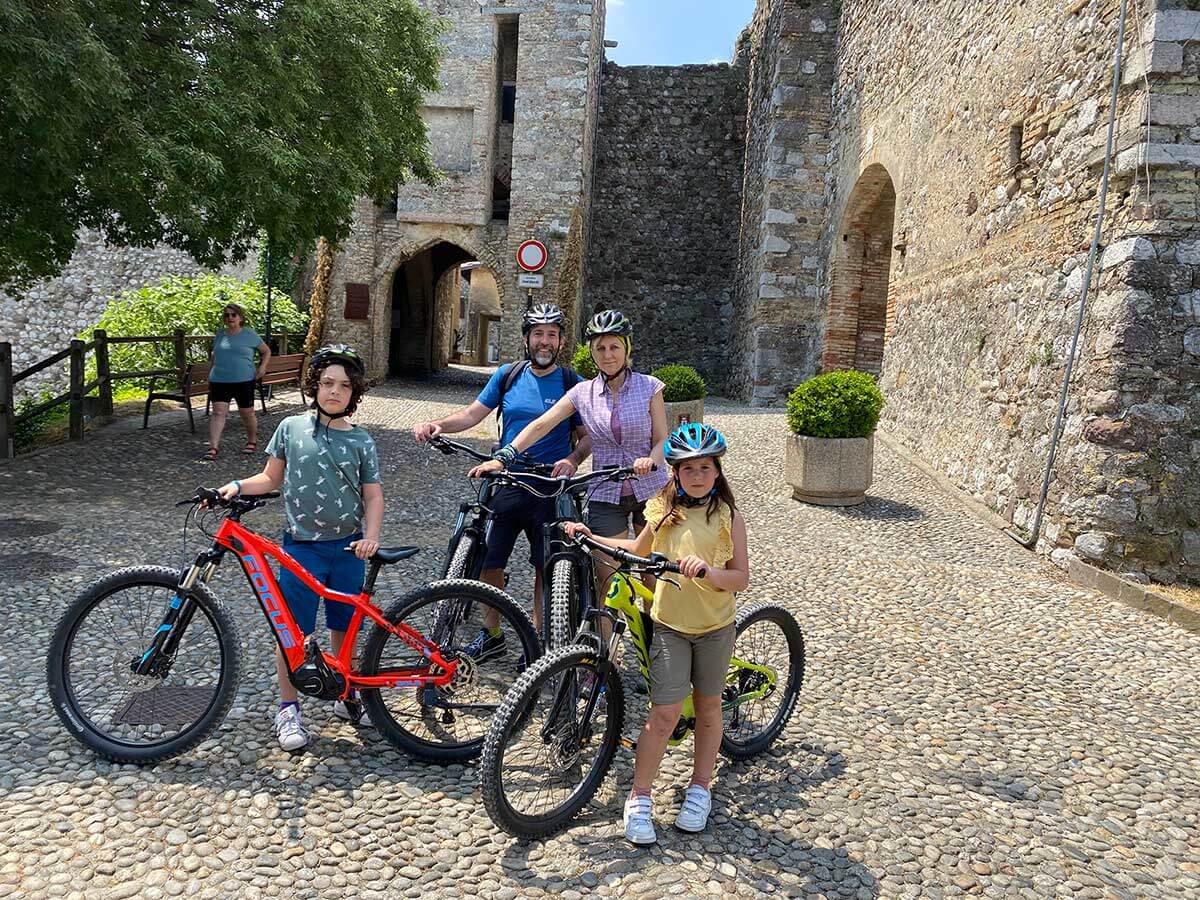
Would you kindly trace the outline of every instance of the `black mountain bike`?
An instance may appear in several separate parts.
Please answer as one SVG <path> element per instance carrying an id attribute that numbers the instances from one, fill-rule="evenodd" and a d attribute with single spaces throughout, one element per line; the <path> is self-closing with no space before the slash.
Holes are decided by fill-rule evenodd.
<path id="1" fill-rule="evenodd" d="M 443 569 L 443 578 L 465 578 L 478 581 L 482 572 L 493 521 L 492 499 L 501 485 L 493 480 L 484 479 L 480 482 L 475 500 L 461 502 L 447 548 Z M 439 436 L 430 439 L 426 444 L 446 455 L 464 454 L 480 462 L 490 461 L 491 457 L 465 444 Z M 549 477 L 553 467 L 535 462 L 523 454 L 517 459 L 524 469 L 534 474 Z"/>
<path id="2" fill-rule="evenodd" d="M 525 455 L 517 459 L 522 471 L 504 470 L 480 479 L 476 501 L 461 503 L 447 550 L 444 577 L 478 579 L 481 574 L 494 515 L 489 503 L 502 486 L 518 487 L 535 497 L 556 500 L 555 520 L 544 526 L 545 555 L 542 572 L 542 594 L 537 600 L 541 610 L 541 635 L 543 646 L 548 649 L 566 645 L 580 628 L 583 610 L 594 605 L 595 584 L 592 557 L 577 544 L 566 540 L 561 528 L 562 523 L 583 521 L 583 508 L 592 486 L 602 480 L 621 481 L 635 476 L 631 468 L 603 469 L 570 478 L 551 478 L 552 467 L 534 462 Z M 468 446 L 439 436 L 428 441 L 431 447 L 445 454 L 462 453 L 482 462 L 490 461 L 490 457 Z"/>

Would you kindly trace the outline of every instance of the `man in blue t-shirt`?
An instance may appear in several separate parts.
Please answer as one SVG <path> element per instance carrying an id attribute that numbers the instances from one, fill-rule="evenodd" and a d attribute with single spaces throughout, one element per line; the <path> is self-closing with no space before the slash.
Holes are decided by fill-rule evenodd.
<path id="1" fill-rule="evenodd" d="M 415 424 L 412 434 L 420 444 L 441 434 L 459 433 L 480 423 L 499 406 L 502 426 L 501 445 L 506 445 L 528 425 L 553 406 L 580 379 L 578 375 L 560 370 L 555 360 L 564 343 L 565 316 L 554 304 L 537 304 L 525 313 L 522 326 L 528 363 L 501 396 L 506 375 L 516 363 L 499 367 L 473 403 L 440 420 Z M 505 486 L 494 495 L 492 506 L 494 517 L 480 579 L 503 590 L 504 572 L 519 533 L 525 533 L 530 545 L 530 562 L 535 571 L 533 619 L 540 631 L 541 610 L 535 598 L 541 597 L 542 525 L 555 519 L 554 500 L 540 500 L 517 487 Z M 571 476 L 590 453 L 590 440 L 580 418 L 576 415 L 533 445 L 528 452 L 535 461 L 554 467 L 554 476 Z M 481 632 L 465 651 L 479 660 L 504 652 L 504 637 L 500 632 L 498 614 L 488 609 Z M 571 449 L 572 432 L 576 437 L 576 447 Z"/>

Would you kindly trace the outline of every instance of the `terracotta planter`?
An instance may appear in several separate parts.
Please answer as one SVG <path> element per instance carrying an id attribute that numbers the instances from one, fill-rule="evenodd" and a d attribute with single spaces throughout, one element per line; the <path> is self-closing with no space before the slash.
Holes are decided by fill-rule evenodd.
<path id="1" fill-rule="evenodd" d="M 704 410 L 704 402 L 702 398 L 698 400 L 677 402 L 664 402 L 668 429 L 673 430 L 684 422 L 703 422 Z"/>
<path id="2" fill-rule="evenodd" d="M 865 501 L 865 493 L 873 480 L 873 437 L 837 439 L 790 435 L 787 439 L 785 458 L 785 477 L 793 489 L 793 497 L 804 502 L 820 505 L 855 505 Z"/>

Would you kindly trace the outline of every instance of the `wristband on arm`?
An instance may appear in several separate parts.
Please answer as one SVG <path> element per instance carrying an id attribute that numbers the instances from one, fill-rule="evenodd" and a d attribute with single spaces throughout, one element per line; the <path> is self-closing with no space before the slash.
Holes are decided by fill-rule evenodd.
<path id="1" fill-rule="evenodd" d="M 493 459 L 500 462 L 505 468 L 509 467 L 515 460 L 517 456 L 517 452 L 511 443 L 509 443 L 492 454 Z"/>

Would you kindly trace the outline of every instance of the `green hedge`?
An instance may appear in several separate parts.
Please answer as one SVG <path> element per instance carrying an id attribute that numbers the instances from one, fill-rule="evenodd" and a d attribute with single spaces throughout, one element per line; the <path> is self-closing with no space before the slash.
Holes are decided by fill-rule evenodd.
<path id="1" fill-rule="evenodd" d="M 708 394 L 704 380 L 694 368 L 684 365 L 673 364 L 660 367 L 652 372 L 652 376 L 664 382 L 663 398 L 665 402 L 684 402 L 702 399 Z"/>
<path id="2" fill-rule="evenodd" d="M 591 355 L 589 346 L 585 344 L 579 344 L 573 356 L 571 365 L 583 378 L 588 379 L 594 378 L 598 374 L 598 370 Z"/>
<path id="3" fill-rule="evenodd" d="M 830 372 L 813 378 L 797 386 L 790 394 L 787 405 L 787 420 L 792 432 L 801 435 L 826 438 L 862 438 L 870 436 L 875 429 L 884 403 L 884 398 L 873 377 L 866 373 L 851 370 Z"/>
<path id="4" fill-rule="evenodd" d="M 262 335 L 266 296 L 262 284 L 254 280 L 242 281 L 226 276 L 204 275 L 191 278 L 167 277 L 157 284 L 126 292 L 109 303 L 99 322 L 93 327 L 105 329 L 110 337 L 148 335 L 169 335 L 179 328 L 188 334 L 214 334 L 221 325 L 221 311 L 228 302 L 238 303 L 246 312 L 246 325 Z M 171 342 L 120 344 L 110 346 L 110 363 L 113 371 L 126 371 L 170 368 L 174 367 L 174 351 Z M 276 290 L 272 297 L 273 327 L 276 332 L 284 329 L 302 336 L 308 328 L 308 315 L 297 308 L 290 297 Z M 195 342 L 188 345 L 189 362 L 207 359 L 211 350 L 211 344 Z M 79 337 L 90 341 L 92 329 L 87 329 Z M 290 349 L 297 349 L 300 343 L 290 342 Z"/>

